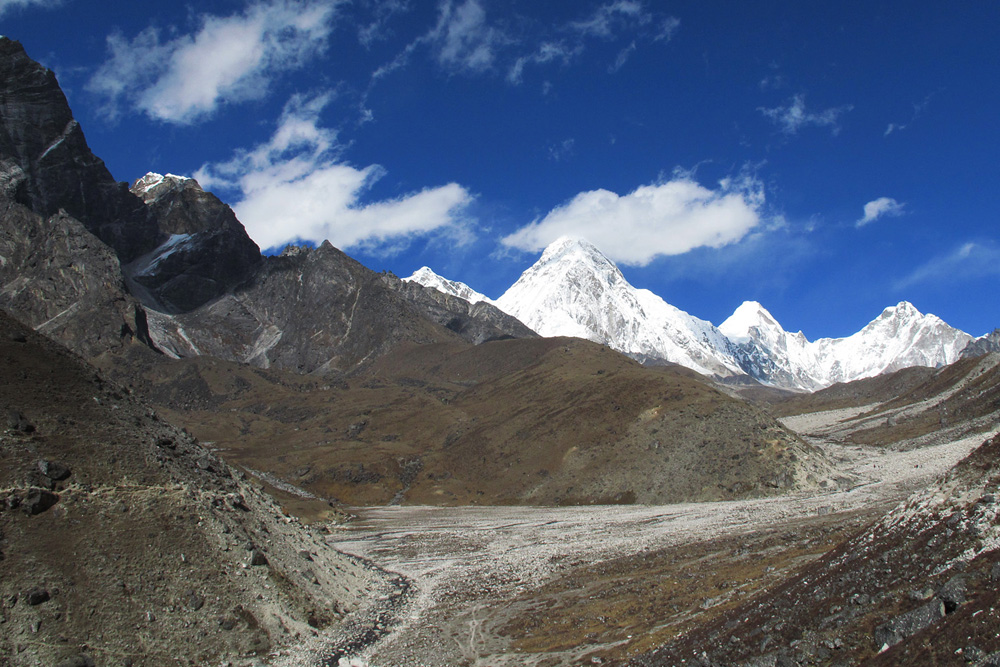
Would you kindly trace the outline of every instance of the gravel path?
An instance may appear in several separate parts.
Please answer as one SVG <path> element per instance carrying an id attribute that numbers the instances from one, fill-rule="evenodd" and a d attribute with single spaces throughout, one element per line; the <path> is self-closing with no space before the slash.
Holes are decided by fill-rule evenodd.
<path id="1" fill-rule="evenodd" d="M 465 665 L 530 665 L 543 656 L 547 664 L 571 664 L 578 656 L 571 652 L 559 655 L 533 656 L 514 654 L 503 638 L 489 631 L 522 610 L 512 608 L 510 600 L 573 568 L 603 560 L 723 536 L 738 535 L 814 516 L 891 506 L 951 467 L 991 434 L 982 434 L 949 443 L 907 451 L 843 446 L 816 436 L 859 411 L 835 411 L 786 420 L 789 426 L 810 437 L 840 469 L 858 480 L 852 488 L 818 495 L 796 495 L 753 500 L 661 506 L 613 506 L 557 508 L 512 507 L 383 507 L 358 510 L 359 520 L 330 537 L 335 548 L 367 559 L 412 581 L 409 604 L 398 612 L 396 623 L 386 636 L 359 654 L 342 658 L 339 664 L 361 667 L 420 665 L 426 667 Z"/>

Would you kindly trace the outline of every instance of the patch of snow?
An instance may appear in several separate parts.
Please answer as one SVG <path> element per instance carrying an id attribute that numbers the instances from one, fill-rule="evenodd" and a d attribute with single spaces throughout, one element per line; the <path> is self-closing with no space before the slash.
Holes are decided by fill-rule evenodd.
<path id="1" fill-rule="evenodd" d="M 78 125 L 77 121 L 71 120 L 66 126 L 60 136 L 48 146 L 38 159 L 38 162 L 42 160 L 56 148 L 64 142 L 66 138 Z"/>
<path id="2" fill-rule="evenodd" d="M 443 293 L 463 299 L 472 304 L 479 302 L 484 302 L 496 305 L 494 301 L 464 283 L 447 279 L 440 276 L 428 267 L 424 266 L 416 271 L 410 276 L 403 280 L 412 282 L 436 289 Z"/>
<path id="3" fill-rule="evenodd" d="M 172 234 L 165 242 L 149 253 L 140 257 L 129 265 L 128 272 L 130 276 L 151 276 L 155 274 L 158 266 L 164 260 L 182 248 L 190 242 L 194 235 L 190 234 Z"/>

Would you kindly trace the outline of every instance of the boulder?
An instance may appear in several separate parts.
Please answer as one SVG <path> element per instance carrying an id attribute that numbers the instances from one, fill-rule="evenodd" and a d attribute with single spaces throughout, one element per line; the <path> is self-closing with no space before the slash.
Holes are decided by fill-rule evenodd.
<path id="1" fill-rule="evenodd" d="M 884 649 L 892 646 L 943 618 L 945 614 L 945 605 L 940 599 L 936 599 L 931 602 L 899 616 L 875 628 L 874 634 L 875 644 L 879 649 Z"/>

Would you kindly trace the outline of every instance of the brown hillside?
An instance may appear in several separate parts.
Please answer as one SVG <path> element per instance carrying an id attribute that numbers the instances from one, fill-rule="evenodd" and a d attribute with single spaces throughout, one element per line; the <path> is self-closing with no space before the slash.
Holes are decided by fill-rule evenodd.
<path id="1" fill-rule="evenodd" d="M 684 373 L 668 369 L 649 369 L 607 348 L 578 339 L 521 339 L 496 341 L 473 346 L 462 343 L 405 346 L 379 360 L 370 371 L 335 382 L 202 358 L 149 364 L 141 382 L 146 393 L 172 417 L 218 449 L 230 462 L 272 474 L 307 493 L 351 504 L 463 504 L 658 503 L 765 495 L 813 484 L 827 470 L 817 453 L 760 411 Z"/>

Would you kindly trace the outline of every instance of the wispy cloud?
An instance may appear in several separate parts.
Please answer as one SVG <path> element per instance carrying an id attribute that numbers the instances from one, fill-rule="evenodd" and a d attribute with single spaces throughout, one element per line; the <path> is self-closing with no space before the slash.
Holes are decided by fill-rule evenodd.
<path id="1" fill-rule="evenodd" d="M 567 159 L 573 155 L 575 147 L 575 139 L 571 138 L 568 138 L 555 144 L 550 145 L 548 151 L 549 159 L 557 162 Z"/>
<path id="2" fill-rule="evenodd" d="M 544 216 L 501 239 L 504 245 L 527 251 L 538 251 L 562 235 L 582 236 L 596 245 L 614 261 L 630 265 L 646 265 L 658 256 L 682 254 L 699 247 L 717 248 L 738 242 L 761 223 L 764 194 L 762 184 L 751 176 L 723 180 L 715 190 L 701 186 L 688 172 L 677 172 L 671 180 L 644 185 L 623 196 L 604 189 L 582 192 Z"/>
<path id="3" fill-rule="evenodd" d="M 298 96 L 290 100 L 270 140 L 249 150 L 239 151 L 228 162 L 205 165 L 194 175 L 204 187 L 227 189 L 236 193 L 238 201 L 233 208 L 250 235 L 263 249 L 279 247 L 296 240 L 319 242 L 326 240 L 343 249 L 364 248 L 374 252 L 400 249 L 416 236 L 449 232 L 463 241 L 470 235 L 464 213 L 473 198 L 466 189 L 455 183 L 426 189 L 389 200 L 365 202 L 362 197 L 385 172 L 379 165 L 359 169 L 342 162 L 336 132 L 319 125 L 319 114 L 330 97 L 324 96 L 309 98 Z"/>
<path id="4" fill-rule="evenodd" d="M 62 0 L 0 0 L 0 17 L 2 17 L 10 11 L 34 7 L 49 9 L 56 7 L 62 4 Z"/>
<path id="5" fill-rule="evenodd" d="M 905 130 L 925 112 L 933 97 L 942 91 L 939 90 L 926 96 L 922 102 L 913 104 L 913 112 L 909 120 L 904 123 L 889 123 L 885 131 L 883 136 L 888 136 L 895 132 Z"/>
<path id="6" fill-rule="evenodd" d="M 902 289 L 925 283 L 944 283 L 949 284 L 987 277 L 1000 276 L 1000 246 L 991 240 L 983 242 L 966 242 L 948 253 L 931 259 L 894 284 L 896 289 Z"/>
<path id="7" fill-rule="evenodd" d="M 263 0 L 251 4 L 244 13 L 225 17 L 201 15 L 196 32 L 163 37 L 160 30 L 151 27 L 130 39 L 119 33 L 107 38 L 110 57 L 89 82 L 89 89 L 107 98 L 110 110 L 114 111 L 127 104 L 156 119 L 177 123 L 191 123 L 212 114 L 220 105 L 264 97 L 279 74 L 299 67 L 324 50 L 333 27 L 333 19 L 339 0 Z"/>
<path id="8" fill-rule="evenodd" d="M 830 108 L 820 111 L 810 111 L 806 109 L 804 94 L 799 94 L 792 97 L 786 105 L 772 108 L 758 107 L 758 111 L 777 124 L 783 133 L 787 135 L 796 135 L 800 129 L 810 126 L 819 127 L 829 127 L 834 136 L 840 132 L 839 120 L 842 115 L 852 110 L 854 105 L 845 105 Z"/>
<path id="9" fill-rule="evenodd" d="M 570 23 L 569 27 L 580 34 L 608 38 L 612 37 L 621 23 L 626 22 L 637 22 L 641 25 L 649 23 L 653 20 L 652 14 L 647 10 L 643 3 L 637 0 L 616 0 L 597 7 L 591 14 L 584 18 Z"/>
<path id="10" fill-rule="evenodd" d="M 860 228 L 882 217 L 897 217 L 903 214 L 905 210 L 905 204 L 888 197 L 881 197 L 865 204 L 863 208 L 864 216 L 856 221 L 855 225 Z"/>
<path id="11" fill-rule="evenodd" d="M 441 65 L 447 69 L 455 71 L 481 72 L 492 68 L 498 56 L 497 50 L 512 40 L 505 31 L 488 23 L 485 10 L 479 0 L 467 0 L 458 6 L 451 0 L 447 0 L 441 4 L 438 22 L 428 36 L 436 58 Z"/>
<path id="12" fill-rule="evenodd" d="M 566 66 L 586 50 L 588 41 L 624 42 L 615 60 L 607 68 L 612 73 L 621 68 L 642 43 L 669 41 L 679 29 L 680 20 L 651 10 L 641 0 L 617 0 L 603 4 L 577 19 L 540 29 L 523 25 L 516 27 L 494 18 L 484 0 L 443 0 L 439 5 L 436 22 L 428 31 L 413 40 L 385 65 L 377 69 L 372 78 L 372 85 L 408 64 L 415 53 L 426 50 L 440 67 L 450 74 L 480 75 L 501 73 L 510 84 L 521 84 L 526 67 L 557 63 Z"/>
<path id="13" fill-rule="evenodd" d="M 406 13 L 410 8 L 409 0 L 362 0 L 360 4 L 364 8 L 370 10 L 371 14 L 369 20 L 360 24 L 357 29 L 358 39 L 363 46 L 369 48 L 376 43 L 390 38 L 393 33 L 387 24 L 398 14 Z"/>

